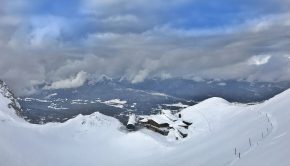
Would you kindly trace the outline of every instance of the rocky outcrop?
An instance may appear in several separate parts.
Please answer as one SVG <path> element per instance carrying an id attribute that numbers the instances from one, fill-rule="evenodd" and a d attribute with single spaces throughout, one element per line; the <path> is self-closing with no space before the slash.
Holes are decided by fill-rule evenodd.
<path id="1" fill-rule="evenodd" d="M 20 105 L 14 95 L 13 92 L 12 92 L 4 81 L 0 80 L 0 95 L 2 95 L 6 98 L 7 98 L 11 101 L 8 105 L 9 108 L 13 108 L 18 116 L 22 115 L 20 114 L 22 110 Z"/>

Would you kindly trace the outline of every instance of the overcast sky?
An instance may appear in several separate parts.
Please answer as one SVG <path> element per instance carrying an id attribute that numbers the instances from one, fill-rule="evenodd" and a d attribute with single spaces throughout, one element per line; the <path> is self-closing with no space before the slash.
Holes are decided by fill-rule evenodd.
<path id="1" fill-rule="evenodd" d="M 167 78 L 174 77 L 200 78 L 239 79 L 270 81 L 290 80 L 290 0 L 154 0 L 150 1 L 146 0 L 1 0 L 0 11 L 0 78 L 6 81 L 18 95 L 34 92 L 34 85 L 45 83 L 51 83 L 45 88 L 62 88 L 80 86 L 89 78 L 105 74 L 112 77 L 119 77 L 124 76 L 134 83 L 141 82 L 146 78 L 155 77 Z"/>

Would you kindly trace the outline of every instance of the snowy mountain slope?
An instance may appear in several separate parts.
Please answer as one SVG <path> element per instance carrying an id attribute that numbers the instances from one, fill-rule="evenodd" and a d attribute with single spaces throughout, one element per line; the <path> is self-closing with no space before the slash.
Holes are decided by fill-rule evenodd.
<path id="1" fill-rule="evenodd" d="M 59 166 L 68 165 L 72 166 L 87 165 L 113 165 L 144 166 L 151 165 L 155 166 L 164 165 L 172 166 L 181 165 L 189 166 L 196 165 L 271 165 L 289 165 L 290 161 L 288 157 L 290 153 L 289 148 L 290 140 L 288 135 L 289 131 L 290 103 L 288 102 L 290 95 L 290 90 L 288 90 L 270 100 L 258 105 L 251 106 L 231 103 L 219 98 L 212 98 L 204 101 L 194 106 L 184 109 L 181 113 L 183 117 L 193 121 L 193 125 L 189 127 L 189 136 L 185 139 L 181 141 L 175 141 L 171 135 L 164 137 L 146 129 L 129 133 L 122 129 L 122 126 L 119 121 L 113 118 L 97 113 L 87 116 L 80 115 L 64 123 L 51 123 L 44 125 L 37 125 L 16 121 L 0 121 L 0 166 L 20 166 L 24 165 L 37 166 L 49 166 L 54 165 Z M 4 105 L 0 107 L 0 119 L 6 119 L 11 116 L 5 107 L 5 100 L 0 94 L 0 101 L 4 101 Z M 249 141 L 249 137 L 251 141 L 251 147 Z"/>
<path id="2" fill-rule="evenodd" d="M 25 121 L 16 115 L 21 111 L 20 105 L 8 87 L 6 83 L 1 80 L 0 81 L 0 118 L 1 121 L 12 120 Z"/>
<path id="3" fill-rule="evenodd" d="M 262 112 L 268 114 L 273 124 L 274 128 L 270 135 L 261 142 L 261 144 L 252 150 L 243 157 L 241 161 L 234 163 L 239 166 L 246 165 L 286 165 L 290 165 L 290 161 L 289 157 L 290 153 L 290 98 L 290 90 L 288 90 L 283 93 L 278 95 L 264 103 L 260 105 L 257 109 Z"/>

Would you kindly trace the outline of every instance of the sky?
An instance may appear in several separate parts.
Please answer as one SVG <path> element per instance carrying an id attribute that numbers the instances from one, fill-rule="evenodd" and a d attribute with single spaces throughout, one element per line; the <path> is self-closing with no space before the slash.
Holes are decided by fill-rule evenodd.
<path id="1" fill-rule="evenodd" d="M 240 79 L 252 81 L 290 81 L 290 0 L 155 0 L 151 2 L 147 0 L 12 0 L 1 0 L 0 11 L 0 78 L 8 83 L 18 96 L 36 92 L 37 85 L 46 84 L 48 89 L 69 88 L 81 86 L 85 81 L 103 75 L 107 75 L 111 77 L 125 77 L 133 83 L 141 82 L 148 78 L 168 78 L 181 77 L 191 79 Z"/>

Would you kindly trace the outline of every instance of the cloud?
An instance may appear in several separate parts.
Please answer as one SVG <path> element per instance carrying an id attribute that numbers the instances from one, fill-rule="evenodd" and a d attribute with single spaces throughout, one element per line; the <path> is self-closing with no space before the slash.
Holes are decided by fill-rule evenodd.
<path id="1" fill-rule="evenodd" d="M 260 66 L 258 65 L 263 65 L 269 62 L 269 61 L 271 57 L 271 55 L 260 55 L 258 56 L 254 56 L 250 58 L 248 62 L 250 62 L 248 63 L 252 65 L 256 65 Z"/>
<path id="2" fill-rule="evenodd" d="M 83 85 L 87 79 L 88 76 L 86 72 L 80 71 L 82 72 L 80 72 L 74 77 L 69 78 L 67 79 L 61 80 L 51 83 L 51 85 L 43 87 L 45 88 L 43 89 L 60 89 L 75 88 L 79 87 Z"/>
<path id="3" fill-rule="evenodd" d="M 133 78 L 132 83 L 139 83 L 144 81 L 144 80 L 150 73 L 148 69 L 144 69 L 144 70 L 139 71 L 135 77 Z"/>
<path id="4" fill-rule="evenodd" d="M 130 23 L 138 23 L 139 21 L 139 19 L 134 15 L 117 15 L 115 16 L 111 16 L 107 18 L 106 17 L 103 21 L 106 23 L 114 23 L 121 24 L 125 23 L 123 24 Z"/>
<path id="5" fill-rule="evenodd" d="M 61 35 L 61 19 L 53 17 L 47 16 L 49 17 L 43 18 L 44 17 L 38 18 L 33 18 L 32 23 L 33 28 L 32 29 L 31 33 L 29 34 L 30 42 L 31 45 L 36 47 L 39 46 L 44 46 L 47 44 L 55 43 Z"/>
<path id="6" fill-rule="evenodd" d="M 233 1 L 227 0 L 221 0 L 218 4 L 212 1 L 205 1 L 175 0 L 166 2 L 158 0 L 153 3 L 143 0 L 130 1 L 122 0 L 97 1 L 93 0 L 73 0 L 69 2 L 65 0 L 54 1 L 44 0 L 17 0 L 13 1 L 3 0 L 0 7 L 0 78 L 8 82 L 19 96 L 35 92 L 38 84 L 51 83 L 50 88 L 73 87 L 80 84 L 91 76 L 104 74 L 113 77 L 125 77 L 134 83 L 141 82 L 145 79 L 154 77 L 167 78 L 175 77 L 202 78 L 242 79 L 275 81 L 290 80 L 289 58 L 290 46 L 290 17 L 288 1 L 282 0 Z M 81 71 L 88 74 L 80 74 Z"/>

